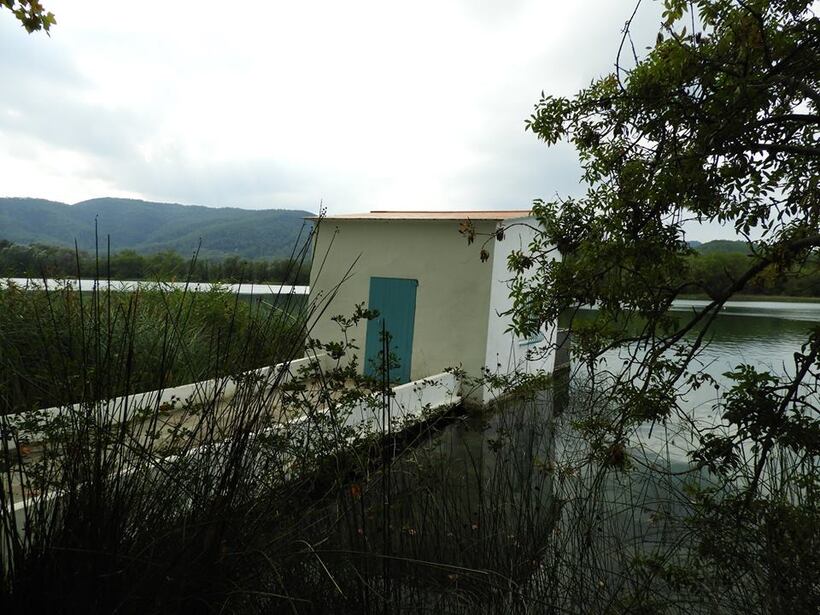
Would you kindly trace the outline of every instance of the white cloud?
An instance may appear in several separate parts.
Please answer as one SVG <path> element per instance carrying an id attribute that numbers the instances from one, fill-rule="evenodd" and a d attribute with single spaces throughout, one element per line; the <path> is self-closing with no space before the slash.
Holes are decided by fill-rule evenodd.
<path id="1" fill-rule="evenodd" d="M 34 196 L 70 201 L 107 195 L 132 196 L 197 204 L 316 209 L 321 198 L 333 212 L 386 208 L 458 209 L 527 206 L 533 198 L 578 192 L 578 166 L 571 147 L 545 148 L 523 126 L 541 90 L 569 95 L 612 68 L 622 26 L 633 3 L 602 0 L 547 2 L 540 0 L 420 0 L 412 4 L 371 0 L 286 2 L 282 1 L 126 3 L 98 0 L 49 0 L 46 6 L 58 16 L 51 37 L 26 34 L 5 10 L 0 13 L 0 80 L 15 85 L 0 97 L 0 173 L 4 195 Z M 657 7 L 649 6 L 636 30 L 653 40 Z"/>

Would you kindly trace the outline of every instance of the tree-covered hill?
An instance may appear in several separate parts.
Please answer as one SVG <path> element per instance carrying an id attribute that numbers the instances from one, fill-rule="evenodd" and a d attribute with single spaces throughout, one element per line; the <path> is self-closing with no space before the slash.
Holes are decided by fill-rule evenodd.
<path id="1" fill-rule="evenodd" d="M 217 208 L 114 198 L 97 198 L 72 205 L 40 199 L 18 198 L 0 198 L 0 238 L 19 244 L 41 243 L 73 247 L 75 238 L 81 250 L 93 250 L 95 243 L 95 217 L 98 222 L 101 246 L 105 246 L 105 236 L 110 235 L 113 250 L 131 249 L 143 253 L 153 253 L 170 250 L 185 255 L 192 253 L 202 239 L 202 248 L 200 254 L 203 258 L 220 258 L 231 256 L 255 259 L 275 259 L 288 257 L 303 227 L 304 219 L 310 212 L 291 210 L 247 210 L 235 208 Z"/>
<path id="2" fill-rule="evenodd" d="M 693 247 L 702 254 L 725 253 L 748 254 L 749 250 L 748 244 L 744 241 L 738 240 L 712 240 L 712 241 L 701 243 Z"/>

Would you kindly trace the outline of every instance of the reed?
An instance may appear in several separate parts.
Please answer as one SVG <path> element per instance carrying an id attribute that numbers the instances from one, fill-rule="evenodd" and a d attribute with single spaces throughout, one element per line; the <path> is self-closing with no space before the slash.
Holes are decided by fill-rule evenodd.
<path id="1" fill-rule="evenodd" d="M 63 415 L 50 423 L 44 441 L 28 442 L 0 415 L 0 608 L 2 612 L 105 613 L 680 613 L 813 612 L 818 602 L 817 459 L 795 457 L 786 449 L 771 456 L 754 503 L 741 499 L 756 462 L 752 451 L 731 479 L 678 463 L 666 452 L 602 449 L 591 428 L 617 409 L 603 404 L 595 389 L 574 378 L 570 395 L 558 394 L 562 410 L 553 407 L 554 395 L 518 385 L 518 393 L 481 412 L 458 408 L 408 427 L 390 420 L 390 357 L 383 361 L 381 379 L 358 377 L 353 344 L 327 344 L 310 338 L 311 323 L 326 313 L 331 296 L 308 306 L 286 298 L 260 320 L 247 317 L 237 298 L 220 295 L 220 308 L 196 306 L 196 297 L 160 293 L 152 318 L 141 317 L 137 298 L 114 310 L 118 299 L 102 291 L 81 297 L 45 294 L 35 298 L 35 334 L 49 340 L 68 334 L 77 352 L 67 359 L 48 356 L 43 389 L 65 401 Z M 168 386 L 182 367 L 217 379 L 213 395 L 164 407 L 127 407 L 115 418 L 104 405 L 110 393 Z M 243 372 L 243 368 L 330 350 L 336 364 L 267 374 Z M 377 432 L 359 430 L 348 421 L 351 405 L 367 398 L 386 428 Z M 157 321 L 162 334 L 142 356 L 139 337 Z M 71 302 L 79 303 L 67 334 L 56 317 Z M 370 315 L 362 309 L 337 320 L 342 328 Z M 227 401 L 218 397 L 219 384 L 236 383 L 236 394 Z"/>

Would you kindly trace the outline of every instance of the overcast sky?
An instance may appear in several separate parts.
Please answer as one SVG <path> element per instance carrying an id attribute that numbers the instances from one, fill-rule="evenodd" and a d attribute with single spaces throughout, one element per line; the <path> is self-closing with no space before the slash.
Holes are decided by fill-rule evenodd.
<path id="1" fill-rule="evenodd" d="M 633 0 L 511 0 L 363 1 L 129 2 L 110 0 L 48 0 L 43 3 L 58 16 L 50 38 L 39 32 L 28 36 L 7 10 L 0 13 L 0 196 L 32 196 L 70 202 L 101 196 L 120 196 L 203 205 L 317 210 L 321 200 L 331 213 L 384 209 L 528 209 L 533 198 L 578 194 L 579 167 L 571 147 L 547 148 L 523 127 L 542 89 L 553 94 L 572 94 L 612 68 L 622 27 L 634 7 Z M 636 26 L 639 47 L 653 42 L 660 16 L 657 2 L 648 2 Z"/>

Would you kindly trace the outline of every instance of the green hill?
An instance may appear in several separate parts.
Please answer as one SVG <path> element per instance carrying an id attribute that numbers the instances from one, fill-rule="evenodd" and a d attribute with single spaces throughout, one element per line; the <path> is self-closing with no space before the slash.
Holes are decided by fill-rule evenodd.
<path id="1" fill-rule="evenodd" d="M 106 236 L 110 235 L 112 250 L 130 249 L 143 253 L 152 253 L 169 250 L 185 255 L 191 254 L 202 239 L 201 257 L 206 258 L 222 258 L 233 255 L 253 259 L 276 259 L 289 257 L 309 212 L 293 210 L 247 210 L 235 208 L 217 208 L 114 198 L 97 198 L 72 205 L 40 199 L 18 198 L 0 198 L 0 238 L 19 244 L 41 243 L 72 247 L 76 240 L 81 250 L 93 250 L 95 242 L 94 221 L 98 222 L 101 248 L 106 245 Z"/>
<path id="2" fill-rule="evenodd" d="M 693 247 L 702 254 L 726 253 L 749 254 L 749 249 L 748 244 L 744 241 L 740 240 L 712 240 Z"/>

